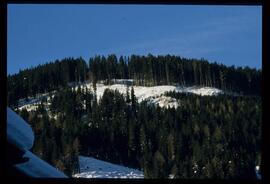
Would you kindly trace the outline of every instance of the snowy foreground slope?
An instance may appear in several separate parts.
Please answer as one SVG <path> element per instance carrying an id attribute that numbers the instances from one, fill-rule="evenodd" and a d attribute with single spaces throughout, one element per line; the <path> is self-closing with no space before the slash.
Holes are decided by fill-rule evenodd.
<path id="1" fill-rule="evenodd" d="M 9 108 L 7 108 L 7 141 L 19 148 L 23 150 L 28 150 L 32 148 L 34 143 L 34 134 L 29 124 L 28 124 L 19 116 L 13 111 Z"/>
<path id="2" fill-rule="evenodd" d="M 225 93 L 221 90 L 216 88 L 210 87 L 202 87 L 196 86 L 186 87 L 182 86 L 164 85 L 159 86 L 154 86 L 150 87 L 144 86 L 133 86 L 135 95 L 140 103 L 141 102 L 146 99 L 150 103 L 157 105 L 161 107 L 178 107 L 179 104 L 176 99 L 164 95 L 165 92 L 173 91 L 183 93 L 192 93 L 197 95 L 206 96 L 211 96 Z M 126 95 L 127 85 L 121 84 L 105 85 L 101 83 L 97 83 L 96 88 L 97 86 L 97 99 L 99 100 L 102 96 L 105 90 L 106 89 L 117 90 L 124 95 Z M 26 108 L 27 111 L 35 110 L 40 103 L 42 98 L 47 98 L 47 100 L 50 100 L 48 94 L 42 94 L 37 98 L 30 98 L 29 102 L 22 101 L 19 105 L 19 109 Z M 73 89 L 77 90 L 79 86 L 82 88 L 88 87 L 86 88 L 93 90 L 93 83 L 82 84 L 78 85 Z M 131 91 L 131 87 L 129 87 L 129 91 Z"/>
<path id="3" fill-rule="evenodd" d="M 26 176 L 31 177 L 65 178 L 68 176 L 58 170 L 29 151 L 33 147 L 34 139 L 35 139 L 34 134 L 30 125 L 26 122 L 18 115 L 14 111 L 7 107 L 7 142 L 15 147 L 23 153 L 23 158 L 25 158 L 25 161 L 11 165 Z M 18 155 L 13 155 L 16 153 L 10 153 L 8 159 L 12 160 L 17 159 Z"/>
<path id="4" fill-rule="evenodd" d="M 129 168 L 122 166 L 99 160 L 96 159 L 92 157 L 79 156 L 80 172 L 80 173 L 72 175 L 74 176 L 72 177 L 81 178 L 144 178 L 143 173 L 143 172 L 138 170 Z"/>
<path id="5" fill-rule="evenodd" d="M 92 157 L 79 156 L 80 172 L 81 173 L 74 174 L 73 177 L 78 178 L 139 178 L 143 179 L 144 177 L 143 172 L 138 170 L 129 168 L 127 167 L 121 166 L 107 162 L 96 159 Z M 258 165 L 255 168 L 257 179 L 261 179 L 260 169 Z M 169 179 L 173 179 L 174 177 L 175 176 L 171 175 L 170 174 Z"/>
<path id="6" fill-rule="evenodd" d="M 17 164 L 15 166 L 16 168 L 26 175 L 30 177 L 37 178 L 67 178 L 67 176 L 63 173 L 55 168 L 51 165 L 46 162 L 31 152 L 27 150 L 23 156 L 23 157 L 28 159 L 28 161 L 23 163 Z"/>

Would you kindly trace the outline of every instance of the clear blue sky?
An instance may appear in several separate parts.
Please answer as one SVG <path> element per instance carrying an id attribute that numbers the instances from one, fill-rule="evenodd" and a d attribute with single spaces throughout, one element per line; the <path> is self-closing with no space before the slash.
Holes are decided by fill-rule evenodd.
<path id="1" fill-rule="evenodd" d="M 16 73 L 21 69 L 67 57 L 77 57 L 82 56 L 87 62 L 91 56 L 102 55 L 106 55 L 114 53 L 118 56 L 123 55 L 127 56 L 133 54 L 147 55 L 149 53 L 155 55 L 172 54 L 190 58 L 204 58 L 212 62 L 216 61 L 227 65 L 246 66 L 261 68 L 262 60 L 262 6 L 227 6 L 171 5 L 28 5 L 8 5 L 7 72 L 10 74 Z"/>

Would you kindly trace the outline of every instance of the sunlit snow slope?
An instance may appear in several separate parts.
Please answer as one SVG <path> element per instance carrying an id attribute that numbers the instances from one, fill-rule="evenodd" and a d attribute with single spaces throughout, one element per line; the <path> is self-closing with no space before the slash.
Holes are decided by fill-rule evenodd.
<path id="1" fill-rule="evenodd" d="M 138 170 L 129 168 L 122 166 L 99 160 L 96 159 L 92 157 L 79 156 L 80 172 L 80 173 L 73 175 L 73 177 L 88 178 L 143 178 L 143 172 Z"/>
<path id="2" fill-rule="evenodd" d="M 154 86 L 150 87 L 142 86 L 133 86 L 135 95 L 138 99 L 138 103 L 150 97 L 158 96 L 165 93 L 166 92 L 170 91 L 191 93 L 204 96 L 207 95 L 211 96 L 212 95 L 217 95 L 223 92 L 222 91 L 216 88 L 208 87 L 201 87 L 195 86 L 189 87 L 177 86 L 167 85 L 163 85 L 161 86 Z M 115 84 L 111 85 L 97 84 L 97 95 L 98 99 L 102 96 L 106 88 L 107 89 L 118 90 L 121 94 L 126 94 L 126 90 L 127 86 L 123 84 Z M 92 88 L 92 83 L 85 85 L 89 88 Z M 79 87 L 75 87 L 76 90 Z"/>
<path id="3" fill-rule="evenodd" d="M 206 96 L 210 96 L 222 94 L 225 93 L 221 90 L 216 88 L 210 87 L 204 87 L 194 86 L 188 87 L 180 86 L 166 85 L 163 85 L 159 86 L 154 86 L 150 87 L 144 86 L 133 86 L 135 95 L 137 97 L 138 101 L 138 102 L 142 102 L 144 100 L 148 100 L 149 102 L 159 106 L 168 108 L 169 107 L 178 107 L 178 103 L 176 99 L 169 97 L 164 95 L 165 92 L 173 91 L 183 93 L 192 93 L 197 95 Z M 105 90 L 106 89 L 117 90 L 124 95 L 126 95 L 127 85 L 123 84 L 121 84 L 105 85 L 101 83 L 97 83 L 96 88 L 97 86 L 97 92 L 96 90 L 98 100 L 101 98 Z M 28 102 L 21 100 L 24 103 L 19 103 L 19 109 L 26 108 L 28 111 L 35 110 L 40 102 L 42 97 L 46 97 L 48 101 L 50 97 L 46 94 L 41 94 L 39 98 L 29 98 L 32 99 Z M 92 90 L 93 92 L 93 85 L 92 83 L 88 83 L 83 85 L 77 85 L 74 89 L 77 90 L 79 86 L 82 88 L 87 87 L 87 88 Z M 131 85 L 129 88 L 129 93 L 131 90 Z"/>

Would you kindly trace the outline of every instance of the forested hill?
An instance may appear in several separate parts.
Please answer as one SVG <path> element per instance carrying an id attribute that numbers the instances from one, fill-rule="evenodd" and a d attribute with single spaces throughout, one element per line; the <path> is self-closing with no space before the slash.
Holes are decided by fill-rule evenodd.
<path id="1" fill-rule="evenodd" d="M 216 87 L 224 90 L 236 92 L 247 95 L 260 95 L 261 91 L 261 70 L 252 69 L 248 67 L 242 68 L 243 67 L 226 66 L 222 64 L 210 63 L 206 60 L 190 59 L 170 55 L 162 56 L 154 56 L 150 54 L 146 56 L 131 55 L 130 57 L 119 57 L 119 60 L 115 55 L 103 56 L 97 56 L 89 59 L 88 63 L 81 58 L 67 58 L 35 67 L 29 69 L 23 70 L 16 74 L 8 76 L 7 82 L 8 88 L 8 104 L 12 106 L 17 104 L 18 99 L 36 95 L 38 93 L 42 93 L 58 89 L 66 86 L 72 82 L 77 82 L 92 81 L 96 82 L 102 80 L 110 83 L 112 79 L 134 79 L 134 84 L 150 86 L 157 85 L 170 85 L 175 84 L 188 86 L 195 85 Z"/>
<path id="2" fill-rule="evenodd" d="M 209 62 L 204 60 L 188 59 L 175 56 L 134 56 L 117 58 L 114 54 L 107 57 L 99 56 L 90 59 L 88 63 L 81 58 L 67 58 L 21 71 L 17 74 L 8 77 L 8 104 L 27 122 L 31 125 L 35 135 L 35 141 L 32 152 L 69 176 L 80 173 L 79 155 L 91 157 L 123 166 L 142 170 L 145 178 L 186 178 L 196 179 L 201 178 L 228 179 L 232 178 L 241 179 L 256 179 L 255 169 L 261 165 L 261 100 L 260 95 L 261 71 L 249 68 L 237 68 Z M 193 86 L 190 88 L 201 86 L 215 87 L 216 95 L 199 95 L 188 92 L 181 86 Z M 132 87 L 117 84 L 109 86 L 113 79 L 134 79 L 118 81 L 134 82 Z M 153 103 L 158 99 L 166 99 L 177 106 L 162 106 L 158 103 Z M 229 95 L 227 91 L 237 92 L 241 95 Z M 73 83 L 77 84 L 87 81 L 86 85 L 78 85 L 73 88 Z M 140 85 L 156 87 L 156 90 L 144 88 L 149 88 Z M 19 107 L 15 104 L 19 102 L 24 105 Z M 150 96 L 144 95 L 151 92 Z"/>

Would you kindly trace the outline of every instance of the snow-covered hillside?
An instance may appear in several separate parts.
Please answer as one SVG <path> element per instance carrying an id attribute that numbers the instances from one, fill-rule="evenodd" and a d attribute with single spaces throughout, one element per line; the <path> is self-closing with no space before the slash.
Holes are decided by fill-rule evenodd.
<path id="1" fill-rule="evenodd" d="M 223 94 L 224 92 L 219 89 L 211 87 L 204 87 L 194 86 L 188 87 L 182 86 L 164 85 L 159 86 L 154 86 L 150 87 L 144 86 L 133 86 L 135 95 L 140 103 L 141 102 L 146 99 L 150 103 L 152 103 L 161 107 L 174 107 L 176 108 L 179 104 L 176 99 L 169 97 L 164 95 L 165 92 L 173 91 L 177 92 L 190 93 L 203 96 L 209 96 Z M 102 83 L 97 83 L 96 88 L 97 86 L 97 99 L 99 100 L 102 96 L 105 90 L 106 89 L 117 90 L 124 95 L 126 95 L 127 85 L 123 83 L 124 79 L 121 79 L 121 84 L 105 85 Z M 37 98 L 32 98 L 27 102 L 24 100 L 20 100 L 19 109 L 25 108 L 29 111 L 36 109 L 38 104 L 40 104 L 42 98 L 46 98 L 49 102 L 50 100 L 48 94 L 44 94 Z M 77 90 L 79 86 L 82 88 L 88 87 L 86 88 L 93 90 L 93 83 L 87 83 L 74 86 L 73 89 Z M 127 80 L 130 82 L 130 79 Z M 131 87 L 128 88 L 131 90 Z"/>
<path id="2" fill-rule="evenodd" d="M 166 85 L 163 85 L 159 86 L 153 86 L 149 87 L 145 86 L 133 86 L 135 95 L 138 100 L 139 103 L 143 101 L 143 100 L 147 100 L 149 102 L 160 106 L 161 107 L 175 107 L 175 108 L 179 105 L 176 99 L 164 95 L 165 92 L 173 91 L 183 93 L 192 93 L 198 95 L 205 96 L 209 96 L 218 95 L 223 93 L 223 91 L 216 88 L 208 87 L 202 87 L 196 86 L 188 87 L 180 86 Z M 117 90 L 124 95 L 126 94 L 127 86 L 123 84 L 104 85 L 104 84 L 99 83 L 96 85 L 97 89 L 97 99 L 99 100 L 102 96 L 105 90 L 106 89 Z M 89 88 L 93 89 L 92 83 L 89 83 L 85 85 L 88 89 Z M 78 89 L 78 85 L 75 89 L 76 90 Z M 131 87 L 129 87 L 129 92 L 131 89 Z M 79 86 L 82 87 L 84 86 Z"/>
<path id="3" fill-rule="evenodd" d="M 54 97 L 54 93 L 56 93 L 56 91 L 52 91 L 51 94 L 52 94 L 50 98 L 50 96 L 49 93 L 39 94 L 36 95 L 36 97 L 28 97 L 28 100 L 24 99 L 20 99 L 18 102 L 18 109 L 21 110 L 24 108 L 28 109 L 27 110 L 27 111 L 36 110 L 39 104 L 41 104 L 42 99 L 47 100 L 45 101 L 49 101 L 52 100 L 50 99 Z M 47 103 L 48 105 L 50 104 L 48 103 Z"/>
<path id="4" fill-rule="evenodd" d="M 81 178 L 143 178 L 143 172 L 138 170 L 129 168 L 127 167 L 121 166 L 107 162 L 95 159 L 96 158 L 91 157 L 79 156 L 80 172 L 80 173 L 72 175 L 74 176 L 72 177 Z"/>
<path id="5" fill-rule="evenodd" d="M 209 95 L 209 96 L 216 95 L 223 93 L 222 90 L 216 89 L 218 88 L 206 87 L 200 87 L 196 86 L 188 87 L 180 86 L 166 85 L 163 85 L 159 86 L 154 86 L 150 87 L 144 86 L 133 86 L 134 88 L 135 95 L 138 99 L 138 103 L 150 97 L 160 96 L 166 92 L 170 91 L 191 93 L 204 96 Z M 98 83 L 96 86 L 97 86 L 97 99 L 101 98 L 106 88 L 107 89 L 118 90 L 121 94 L 126 94 L 126 90 L 127 86 L 123 84 L 120 84 L 106 85 Z M 92 83 L 90 83 L 86 85 L 87 87 L 93 89 Z M 77 90 L 78 86 L 74 88 Z"/>

